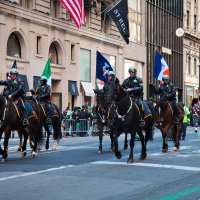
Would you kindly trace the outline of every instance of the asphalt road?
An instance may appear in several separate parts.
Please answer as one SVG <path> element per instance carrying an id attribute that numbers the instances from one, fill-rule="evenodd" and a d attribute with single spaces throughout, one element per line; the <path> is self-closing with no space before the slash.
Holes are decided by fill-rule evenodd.
<path id="1" fill-rule="evenodd" d="M 172 152 L 173 142 L 169 140 L 169 153 L 161 153 L 162 142 L 161 133 L 157 130 L 154 139 L 148 143 L 148 155 L 145 161 L 139 161 L 140 149 L 140 141 L 136 141 L 134 153 L 134 164 L 126 164 L 128 158 L 129 150 L 122 150 L 124 137 L 123 135 L 119 138 L 123 156 L 119 161 L 115 158 L 114 154 L 109 152 L 110 141 L 108 136 L 104 137 L 103 146 L 103 152 L 100 156 L 97 152 L 98 146 L 98 137 L 73 137 L 63 138 L 60 142 L 57 151 L 49 151 L 42 149 L 35 159 L 30 159 L 30 151 L 28 151 L 27 157 L 22 158 L 20 152 L 17 152 L 18 139 L 10 139 L 9 150 L 9 156 L 7 162 L 0 165 L 0 200 L 12 200 L 14 199 L 27 200 L 45 199 L 52 200 L 130 200 L 134 199 L 149 200 L 154 200 L 158 199 L 163 200 L 183 199 L 184 200 L 196 200 L 200 199 L 200 139 L 197 133 L 194 133 L 194 128 L 189 127 L 187 133 L 186 140 L 181 142 L 181 149 L 177 152 Z"/>

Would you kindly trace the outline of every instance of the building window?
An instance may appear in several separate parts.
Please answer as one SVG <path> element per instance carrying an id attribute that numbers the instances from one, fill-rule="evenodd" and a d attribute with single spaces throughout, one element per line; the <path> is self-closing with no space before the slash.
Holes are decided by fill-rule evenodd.
<path id="1" fill-rule="evenodd" d="M 191 58 L 192 57 L 188 56 L 188 74 L 191 74 Z"/>
<path id="2" fill-rule="evenodd" d="M 141 43 L 141 29 L 142 23 L 141 8 L 141 4 L 140 0 L 128 0 L 129 18 L 129 23 L 130 29 L 129 27 L 130 32 L 130 36 L 129 40 L 132 42 L 139 43 Z"/>
<path id="3" fill-rule="evenodd" d="M 56 45 L 53 43 L 52 43 L 49 50 L 50 60 L 52 64 L 59 64 L 58 59 L 58 53 Z"/>
<path id="4" fill-rule="evenodd" d="M 142 68 L 143 64 L 140 62 L 135 61 L 127 59 L 125 59 L 125 63 L 124 74 L 124 78 L 126 78 L 130 76 L 128 71 L 129 67 L 134 66 L 137 70 L 137 76 L 141 77 L 142 79 L 143 75 L 142 72 Z"/>
<path id="5" fill-rule="evenodd" d="M 37 53 L 36 51 L 37 54 L 41 54 L 41 48 L 42 50 L 41 43 L 41 37 L 39 36 L 37 36 L 37 50 L 36 48 Z"/>
<path id="6" fill-rule="evenodd" d="M 190 13 L 187 9 L 187 28 L 189 28 L 189 24 L 190 26 L 189 21 Z"/>
<path id="7" fill-rule="evenodd" d="M 20 0 L 19 3 L 19 5 L 25 8 L 30 9 L 30 6 L 31 0 Z"/>
<path id="8" fill-rule="evenodd" d="M 20 42 L 16 34 L 14 33 L 13 33 L 9 36 L 7 44 L 7 54 L 8 56 L 17 57 L 21 58 L 21 47 Z"/>
<path id="9" fill-rule="evenodd" d="M 80 80 L 82 81 L 86 81 L 90 82 L 91 80 L 91 51 L 89 50 L 84 49 L 80 49 Z"/>
<path id="10" fill-rule="evenodd" d="M 197 15 L 194 15 L 194 30 L 196 33 L 197 27 Z"/>
<path id="11" fill-rule="evenodd" d="M 111 55 L 102 53 L 102 54 L 107 60 L 110 64 L 115 73 L 116 73 L 116 57 Z"/>
<path id="12" fill-rule="evenodd" d="M 107 7 L 107 5 L 103 2 L 101 2 L 101 13 L 102 11 L 101 17 L 102 31 L 102 32 L 107 33 L 111 32 L 110 31 L 110 27 L 111 23 L 110 18 L 106 13 L 107 12 L 104 12 Z"/>
<path id="13" fill-rule="evenodd" d="M 71 46 L 71 61 L 75 61 L 75 45 L 73 43 Z"/>
<path id="14" fill-rule="evenodd" d="M 197 61 L 195 57 L 194 60 L 194 75 L 197 75 Z"/>
<path id="15" fill-rule="evenodd" d="M 50 3 L 50 12 L 51 16 L 58 18 L 62 17 L 61 16 L 61 6 L 59 2 L 60 1 L 55 0 L 51 0 Z"/>

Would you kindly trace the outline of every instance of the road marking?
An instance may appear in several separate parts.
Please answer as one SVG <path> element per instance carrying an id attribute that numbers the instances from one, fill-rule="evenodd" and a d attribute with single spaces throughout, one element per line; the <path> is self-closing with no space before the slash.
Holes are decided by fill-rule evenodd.
<path id="1" fill-rule="evenodd" d="M 44 170 L 43 170 L 32 172 L 25 173 L 11 176 L 7 176 L 7 177 L 0 178 L 0 182 L 8 180 L 15 179 L 20 177 L 24 177 L 34 175 L 43 173 L 48 172 L 55 171 L 71 167 L 73 167 L 73 165 L 66 165 L 68 166 L 63 166 L 56 168 L 51 168 Z"/>
<path id="2" fill-rule="evenodd" d="M 175 194 L 170 195 L 163 198 L 160 199 L 162 200 L 173 200 L 180 199 L 180 198 L 190 194 L 193 193 L 200 191 L 200 186 L 198 186 L 193 188 L 192 188 L 179 192 Z"/>
<path id="3" fill-rule="evenodd" d="M 107 161 L 95 161 L 97 162 L 92 162 L 92 164 L 107 165 L 117 165 L 134 166 L 150 167 L 159 168 L 173 169 L 189 171 L 199 172 L 200 170 L 200 168 L 198 167 L 183 166 L 171 165 L 154 164 L 152 163 L 137 163 L 137 162 L 129 164 L 127 162 L 123 162 Z"/>

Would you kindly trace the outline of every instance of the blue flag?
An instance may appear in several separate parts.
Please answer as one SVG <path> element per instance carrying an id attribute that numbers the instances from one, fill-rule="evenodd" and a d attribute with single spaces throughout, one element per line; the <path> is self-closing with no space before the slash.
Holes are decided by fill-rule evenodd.
<path id="1" fill-rule="evenodd" d="M 96 78 L 100 80 L 105 82 L 105 84 L 108 80 L 108 73 L 109 71 L 113 71 L 113 70 L 110 64 L 106 59 L 107 58 L 103 57 L 97 50 L 96 59 Z"/>

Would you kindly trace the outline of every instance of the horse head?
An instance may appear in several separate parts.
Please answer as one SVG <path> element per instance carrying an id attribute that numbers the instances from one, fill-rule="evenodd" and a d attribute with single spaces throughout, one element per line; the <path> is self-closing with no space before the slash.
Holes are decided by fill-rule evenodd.
<path id="1" fill-rule="evenodd" d="M 104 91 L 103 90 L 95 89 L 94 88 L 94 92 L 96 96 L 96 100 L 98 109 L 103 112 L 105 109 L 105 100 Z"/>

